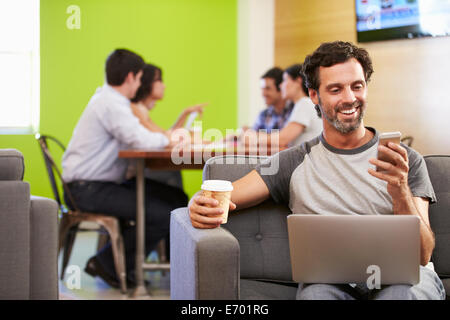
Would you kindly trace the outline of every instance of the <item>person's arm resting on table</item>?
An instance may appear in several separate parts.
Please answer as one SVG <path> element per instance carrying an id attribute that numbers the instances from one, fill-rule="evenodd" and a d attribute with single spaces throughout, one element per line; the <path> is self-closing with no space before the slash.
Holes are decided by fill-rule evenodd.
<path id="1" fill-rule="evenodd" d="M 151 120 L 151 119 L 148 115 L 148 110 L 142 107 L 141 108 L 137 105 L 132 103 L 131 108 L 133 113 L 139 120 L 142 125 L 149 130 L 153 132 L 157 132 L 164 133 L 164 130 Z"/>
<path id="2" fill-rule="evenodd" d="M 200 104 L 189 107 L 183 110 L 181 114 L 179 116 L 177 120 L 172 126 L 169 130 L 175 130 L 184 126 L 187 118 L 194 112 L 200 113 L 198 114 L 202 116 L 204 107 L 208 105 L 208 103 L 202 103 L 204 104 Z"/>
<path id="3" fill-rule="evenodd" d="M 285 127 L 280 130 L 278 134 L 278 141 L 273 141 L 273 133 L 255 132 L 258 134 L 258 138 L 261 142 L 261 140 L 266 141 L 271 144 L 277 145 L 281 147 L 286 147 L 305 131 L 305 125 L 293 121 L 288 123 Z M 248 144 L 248 140 L 244 140 L 247 146 Z"/>
<path id="4" fill-rule="evenodd" d="M 233 188 L 230 205 L 230 211 L 238 208 L 240 209 L 256 205 L 269 198 L 269 190 L 260 175 L 254 170 L 233 183 Z M 210 228 L 215 228 L 219 226 L 221 222 L 221 218 L 216 216 L 222 215 L 222 209 L 218 205 L 218 201 L 213 199 L 202 196 L 202 192 L 200 191 L 193 196 L 188 205 L 191 222 L 194 227 L 207 229 Z"/>

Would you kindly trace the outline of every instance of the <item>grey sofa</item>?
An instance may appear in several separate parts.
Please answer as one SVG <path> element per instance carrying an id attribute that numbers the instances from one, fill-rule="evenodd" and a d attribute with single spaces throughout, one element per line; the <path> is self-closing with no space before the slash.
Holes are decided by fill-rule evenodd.
<path id="1" fill-rule="evenodd" d="M 22 181 L 24 172 L 24 160 L 22 155 L 19 151 L 12 149 L 0 149 L 0 299 L 58 299 L 57 254 L 57 219 L 58 207 L 55 201 L 44 198 L 30 196 L 30 185 L 26 182 Z"/>
<path id="2" fill-rule="evenodd" d="M 195 229 L 191 224 L 187 208 L 180 208 L 171 212 L 171 299 L 178 299 L 295 299 L 297 284 L 292 282 L 288 239 L 287 235 L 286 216 L 290 214 L 290 210 L 269 200 L 257 206 L 239 211 L 231 214 L 227 224 L 212 230 Z M 436 157 L 429 156 L 426 160 L 439 202 L 430 208 L 430 220 L 436 235 L 436 247 L 433 258 L 436 270 L 443 280 L 448 296 L 450 292 L 450 230 L 450 156 Z M 203 174 L 203 179 L 222 179 L 234 181 L 251 171 L 262 158 L 238 157 L 233 159 L 229 157 L 216 157 L 207 161 Z"/>
<path id="3" fill-rule="evenodd" d="M 437 198 L 437 202 L 431 205 L 429 209 L 429 215 L 431 227 L 435 234 L 435 248 L 433 252 L 432 259 L 435 270 L 438 274 L 443 282 L 448 300 L 450 300 L 450 155 L 430 155 L 424 157 L 427 165 L 429 175 Z"/>

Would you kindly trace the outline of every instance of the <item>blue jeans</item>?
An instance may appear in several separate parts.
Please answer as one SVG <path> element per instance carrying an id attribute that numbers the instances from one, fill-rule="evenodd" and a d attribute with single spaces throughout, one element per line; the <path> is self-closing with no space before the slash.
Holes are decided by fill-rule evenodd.
<path id="1" fill-rule="evenodd" d="M 377 300 L 445 300 L 446 296 L 442 282 L 434 271 L 426 267 L 420 266 L 420 282 L 415 285 L 389 285 L 381 286 L 381 289 L 375 289 L 371 290 L 367 288 L 366 284 L 359 284 L 354 288 L 348 284 L 300 284 L 297 292 L 296 299 L 301 300 L 354 300 L 358 299 Z"/>

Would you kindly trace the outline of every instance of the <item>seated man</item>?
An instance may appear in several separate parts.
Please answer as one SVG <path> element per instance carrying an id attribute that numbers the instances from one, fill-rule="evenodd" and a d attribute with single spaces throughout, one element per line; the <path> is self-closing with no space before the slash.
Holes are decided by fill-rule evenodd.
<path id="1" fill-rule="evenodd" d="M 308 90 L 305 84 L 304 76 L 301 71 L 302 64 L 294 64 L 286 69 L 283 74 L 283 81 L 280 86 L 283 98 L 287 100 L 295 103 L 290 115 L 284 127 L 277 133 L 269 133 L 261 132 L 255 133 L 262 142 L 262 145 L 266 141 L 284 148 L 288 146 L 294 146 L 310 140 L 320 134 L 323 129 L 322 121 L 318 115 L 311 100 L 308 96 Z M 245 136 L 251 134 L 250 130 L 246 132 L 241 138 L 246 144 L 250 144 L 251 139 L 245 139 Z"/>
<path id="2" fill-rule="evenodd" d="M 275 129 L 281 129 L 285 126 L 293 108 L 293 104 L 282 97 L 280 85 L 283 80 L 283 70 L 277 67 L 274 67 L 266 72 L 261 78 L 261 84 L 262 94 L 266 104 L 267 108 L 260 113 L 252 128 L 255 131 L 263 129 L 269 132 Z"/>
<path id="3" fill-rule="evenodd" d="M 106 84 L 96 92 L 89 102 L 74 130 L 73 135 L 63 158 L 63 180 L 67 182 L 75 203 L 80 210 L 114 216 L 122 221 L 135 220 L 136 214 L 136 180 L 125 180 L 128 161 L 118 158 L 119 149 L 140 149 L 160 148 L 169 144 L 169 140 L 163 133 L 151 132 L 139 123 L 139 119 L 133 115 L 130 105 L 130 99 L 134 97 L 139 86 L 144 62 L 141 57 L 128 50 L 119 49 L 111 53 L 106 62 Z M 159 241 L 169 234 L 170 211 L 186 204 L 188 199 L 182 190 L 146 178 L 145 185 L 146 235 L 145 242 L 146 254 L 150 253 Z M 85 271 L 92 276 L 99 276 L 113 287 L 119 287 L 119 281 L 116 276 L 113 260 L 111 245 L 110 243 L 88 261 Z M 136 246 L 136 228 L 123 225 L 122 232 L 126 256 L 127 282 L 132 287 L 135 283 L 134 277 Z M 65 195 L 66 203 L 72 207 L 70 199 Z"/>
<path id="4" fill-rule="evenodd" d="M 319 137 L 276 154 L 245 176 L 234 182 L 230 209 L 250 207 L 272 197 L 276 202 L 288 204 L 293 213 L 330 215 L 335 214 L 404 214 L 415 215 L 420 218 L 421 259 L 420 274 L 420 283 L 416 285 L 392 285 L 370 290 L 364 285 L 353 287 L 348 284 L 337 285 L 325 284 L 299 284 L 297 299 L 352 299 L 356 298 L 385 299 L 446 299 L 442 282 L 434 271 L 427 267 L 434 247 L 434 235 L 430 227 L 428 215 L 428 205 L 436 199 L 423 158 L 411 148 L 390 143 L 385 147 L 378 144 L 378 133 L 375 129 L 364 126 L 363 117 L 367 104 L 368 82 L 373 71 L 371 60 L 366 50 L 357 47 L 350 43 L 337 41 L 323 44 L 311 55 L 306 58 L 302 69 L 311 99 L 321 113 L 323 121 L 323 132 Z M 199 228 L 213 228 L 218 226 L 222 220 L 215 215 L 221 212 L 216 201 L 202 196 L 199 192 L 190 200 L 189 209 L 192 226 Z M 274 159 L 278 161 L 279 170 L 270 176 L 261 170 Z M 375 159 L 378 151 L 386 155 L 393 164 Z M 375 167 L 383 168 L 383 172 L 374 171 Z"/>

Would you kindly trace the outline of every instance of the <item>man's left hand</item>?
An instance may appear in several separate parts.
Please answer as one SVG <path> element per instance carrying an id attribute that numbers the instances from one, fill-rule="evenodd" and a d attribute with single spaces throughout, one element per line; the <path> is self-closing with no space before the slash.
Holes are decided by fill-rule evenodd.
<path id="1" fill-rule="evenodd" d="M 409 193 L 408 179 L 409 165 L 407 153 L 406 149 L 395 143 L 389 142 L 387 146 L 379 145 L 378 147 L 378 151 L 384 154 L 388 158 L 390 162 L 383 161 L 376 159 L 370 159 L 369 162 L 384 171 L 376 171 L 372 169 L 368 169 L 368 172 L 373 176 L 387 182 L 387 190 L 393 199 L 399 199 L 408 195 Z"/>

